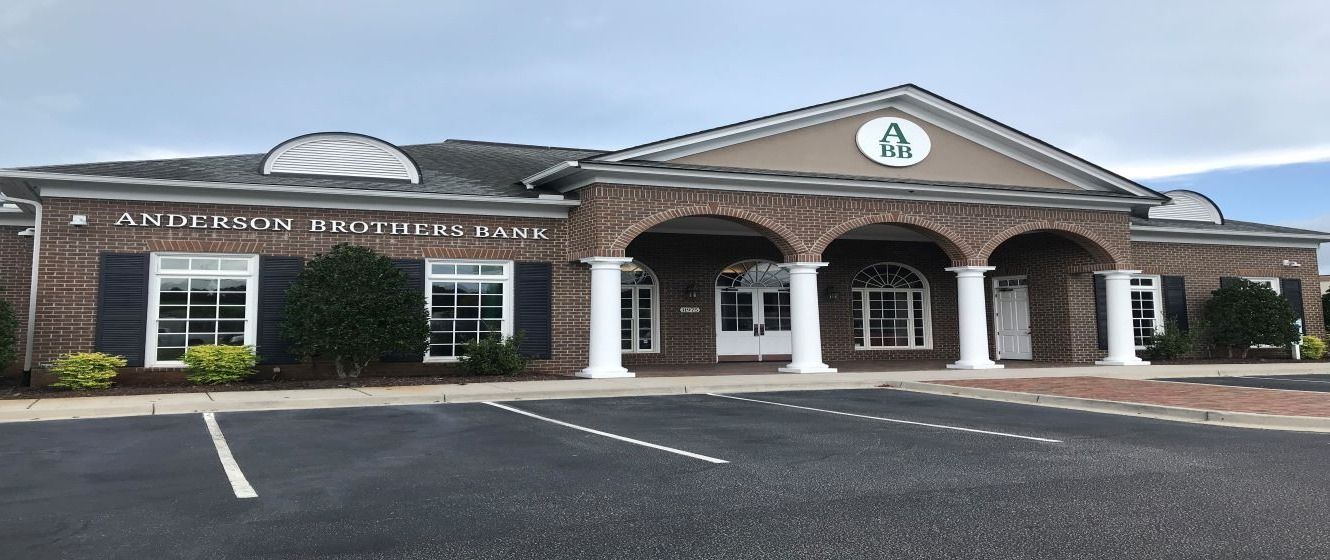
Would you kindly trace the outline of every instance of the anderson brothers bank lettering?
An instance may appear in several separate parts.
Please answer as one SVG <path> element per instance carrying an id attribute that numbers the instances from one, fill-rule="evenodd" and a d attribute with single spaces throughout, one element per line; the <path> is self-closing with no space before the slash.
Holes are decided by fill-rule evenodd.
<path id="1" fill-rule="evenodd" d="M 438 237 L 467 237 L 548 240 L 548 228 L 491 226 L 471 226 L 410 222 L 357 221 L 309 219 L 305 231 L 311 232 Z M 115 226 L 261 231 L 293 231 L 296 220 L 285 218 L 203 215 L 161 214 L 139 213 L 136 218 L 133 214 L 126 212 L 115 222 Z"/>

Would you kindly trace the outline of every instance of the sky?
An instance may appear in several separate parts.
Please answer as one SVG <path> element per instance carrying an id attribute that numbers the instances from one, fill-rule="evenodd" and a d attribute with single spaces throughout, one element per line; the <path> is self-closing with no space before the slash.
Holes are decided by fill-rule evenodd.
<path id="1" fill-rule="evenodd" d="M 404 145 L 456 138 L 604 149 L 623 147 L 911 82 L 1152 187 L 1193 189 L 1212 196 L 1230 218 L 1330 230 L 1330 205 L 1322 204 L 1330 179 L 1330 3 L 1322 1 L 907 2 L 767 1 L 580 2 L 255 0 L 4 0 L 0 2 L 0 167 L 94 161 L 262 152 L 288 138 L 313 131 L 358 131 Z M 1323 272 L 1330 272 L 1330 251 L 1323 250 Z"/>

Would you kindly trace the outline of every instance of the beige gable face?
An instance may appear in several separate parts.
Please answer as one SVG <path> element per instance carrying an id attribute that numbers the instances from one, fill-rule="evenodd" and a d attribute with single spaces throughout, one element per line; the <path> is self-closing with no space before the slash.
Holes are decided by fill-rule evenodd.
<path id="1" fill-rule="evenodd" d="M 888 108 L 836 120 L 671 160 L 675 163 L 712 166 L 920 180 L 1064 189 L 1079 189 L 1076 186 L 895 108 Z M 918 124 L 927 132 L 932 144 L 931 151 L 923 161 L 908 167 L 890 167 L 874 162 L 860 152 L 855 141 L 856 132 L 863 123 L 878 117 L 899 117 Z"/>

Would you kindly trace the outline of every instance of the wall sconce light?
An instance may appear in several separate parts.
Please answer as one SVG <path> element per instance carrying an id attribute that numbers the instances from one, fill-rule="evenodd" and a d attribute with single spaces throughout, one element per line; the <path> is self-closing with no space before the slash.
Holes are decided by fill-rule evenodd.
<path id="1" fill-rule="evenodd" d="M 88 220 L 86 215 L 72 215 L 71 220 L 69 223 L 70 226 L 81 227 L 88 225 Z"/>
<path id="2" fill-rule="evenodd" d="M 1286 259 L 1281 262 L 1284 267 L 1289 267 L 1296 268 L 1301 266 L 1301 264 L 1295 261 L 1290 260 Z"/>
<path id="3" fill-rule="evenodd" d="M 16 235 L 27 237 L 33 237 L 35 234 L 35 228 L 27 228 L 21 231 Z"/>
<path id="4" fill-rule="evenodd" d="M 687 299 L 696 299 L 698 296 L 698 291 L 696 285 L 691 283 L 684 288 L 684 294 Z"/>
<path id="5" fill-rule="evenodd" d="M 824 291 L 824 297 L 829 301 L 835 302 L 839 300 L 839 292 L 832 287 L 828 286 Z"/>

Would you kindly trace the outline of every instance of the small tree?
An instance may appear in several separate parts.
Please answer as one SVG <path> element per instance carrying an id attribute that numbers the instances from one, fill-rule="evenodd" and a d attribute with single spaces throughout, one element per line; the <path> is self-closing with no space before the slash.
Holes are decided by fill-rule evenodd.
<path id="1" fill-rule="evenodd" d="M 1147 349 L 1152 360 L 1170 360 L 1175 359 L 1191 351 L 1195 341 L 1195 335 L 1190 331 L 1184 331 L 1175 321 L 1170 319 L 1166 323 L 1164 328 L 1152 335 Z"/>
<path id="2" fill-rule="evenodd" d="M 394 267 L 390 259 L 365 247 L 340 244 L 311 260 L 287 292 L 283 331 L 294 352 L 306 356 L 322 356 L 332 359 L 339 378 L 358 377 L 368 363 L 386 354 L 423 354 L 428 344 L 429 326 L 424 295 L 418 287 L 410 285 L 406 274 Z"/>
<path id="3" fill-rule="evenodd" d="M 1213 344 L 1227 346 L 1229 357 L 1232 357 L 1234 348 L 1241 350 L 1241 357 L 1246 358 L 1252 345 L 1284 346 L 1299 341 L 1301 335 L 1295 323 L 1295 316 L 1287 301 L 1267 286 L 1240 279 L 1232 284 L 1216 290 L 1204 309 L 1205 320 L 1209 327 L 1208 336 Z"/>
<path id="4" fill-rule="evenodd" d="M 2 371 L 16 359 L 17 355 L 18 321 L 12 306 L 4 300 L 0 300 L 0 371 Z"/>

